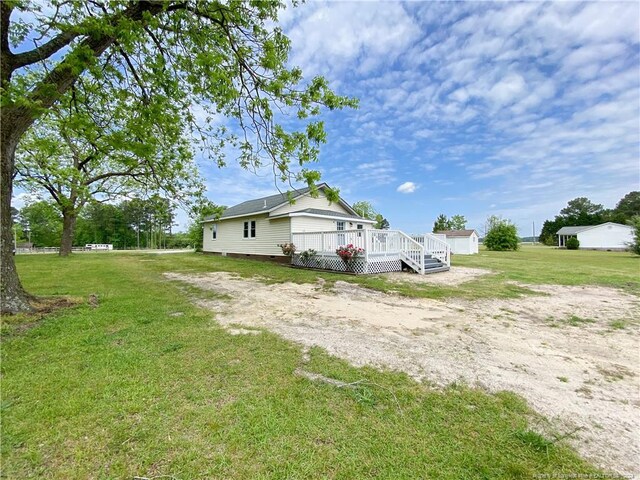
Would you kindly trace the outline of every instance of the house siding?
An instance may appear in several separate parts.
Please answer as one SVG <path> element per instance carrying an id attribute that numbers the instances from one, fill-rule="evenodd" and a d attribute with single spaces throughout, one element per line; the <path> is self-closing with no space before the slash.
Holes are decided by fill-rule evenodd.
<path id="1" fill-rule="evenodd" d="M 215 253 L 230 253 L 275 256 L 282 256 L 282 251 L 277 245 L 290 241 L 290 218 L 269 219 L 267 214 L 204 223 L 203 251 Z M 256 238 L 243 239 L 243 226 L 245 221 L 256 220 Z M 217 239 L 212 239 L 211 226 L 217 222 Z"/>
<path id="2" fill-rule="evenodd" d="M 627 242 L 633 242 L 633 228 L 621 225 L 604 224 L 578 233 L 577 237 L 580 243 L 580 248 L 607 249 L 624 249 L 628 248 Z"/>
<path id="3" fill-rule="evenodd" d="M 336 202 L 330 203 L 321 192 L 318 197 L 314 198 L 307 194 L 295 200 L 295 203 L 291 204 L 288 203 L 270 213 L 274 216 L 294 212 L 310 208 L 328 210 L 336 212 L 350 214 L 340 203 Z"/>
<path id="4" fill-rule="evenodd" d="M 291 218 L 291 232 L 308 232 L 333 231 L 337 230 L 337 224 L 338 220 L 324 218 L 305 216 L 297 216 Z M 345 230 L 356 230 L 359 222 L 356 220 L 344 219 L 345 225 Z M 362 223 L 364 229 L 372 228 L 372 225 L 368 223 Z"/>

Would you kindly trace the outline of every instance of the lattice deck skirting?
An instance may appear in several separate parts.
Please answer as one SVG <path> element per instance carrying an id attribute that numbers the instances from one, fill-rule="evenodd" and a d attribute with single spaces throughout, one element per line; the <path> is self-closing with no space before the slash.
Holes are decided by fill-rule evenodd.
<path id="1" fill-rule="evenodd" d="M 299 254 L 293 255 L 292 264 L 301 267 L 314 268 L 330 270 L 341 272 L 352 272 L 358 274 L 373 274 L 396 271 L 402 271 L 402 265 L 399 256 L 383 256 L 379 258 L 371 258 L 368 262 L 363 258 L 357 258 L 348 266 L 337 254 L 318 254 L 313 258 L 304 263 Z"/>

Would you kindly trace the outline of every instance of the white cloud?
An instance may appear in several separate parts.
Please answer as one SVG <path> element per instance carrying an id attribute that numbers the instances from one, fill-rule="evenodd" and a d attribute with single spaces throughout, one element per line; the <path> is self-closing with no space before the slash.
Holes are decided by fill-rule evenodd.
<path id="1" fill-rule="evenodd" d="M 397 191 L 401 193 L 407 194 L 415 192 L 417 188 L 416 184 L 412 182 L 408 181 L 409 182 L 405 182 L 397 187 Z"/>
<path id="2" fill-rule="evenodd" d="M 387 65 L 393 62 L 397 56 L 413 43 L 422 32 L 400 3 L 320 2 L 312 2 L 295 11 L 300 14 L 293 23 L 290 15 L 286 17 L 284 27 L 295 48 L 292 55 L 292 64 L 301 66 L 307 75 L 324 74 L 333 80 L 345 73 L 352 75 L 356 72 L 367 75 L 382 64 Z"/>

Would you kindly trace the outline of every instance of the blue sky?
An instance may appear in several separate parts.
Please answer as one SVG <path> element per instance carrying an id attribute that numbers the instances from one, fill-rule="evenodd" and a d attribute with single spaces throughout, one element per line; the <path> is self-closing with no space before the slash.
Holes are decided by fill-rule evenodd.
<path id="1" fill-rule="evenodd" d="M 530 235 L 534 221 L 538 232 L 543 221 L 556 215 L 570 199 L 583 195 L 610 208 L 627 192 L 639 189 L 640 173 L 640 14 L 638 2 L 577 3 L 573 2 L 539 3 L 325 2 L 313 1 L 283 12 L 279 22 L 292 41 L 291 63 L 301 67 L 307 78 L 323 74 L 338 93 L 360 97 L 360 109 L 325 115 L 329 142 L 323 146 L 318 165 L 326 182 L 339 188 L 346 201 L 369 200 L 390 222 L 392 227 L 412 232 L 430 231 L 438 213 L 466 215 L 469 227 L 481 230 L 487 215 L 499 214 L 516 222 L 522 235 Z M 270 170 L 257 176 L 232 166 L 222 170 L 203 164 L 210 200 L 227 205 L 275 192 Z"/>
<path id="2" fill-rule="evenodd" d="M 501 215 L 517 224 L 521 235 L 531 235 L 533 221 L 539 233 L 542 222 L 556 215 L 570 199 L 583 195 L 610 208 L 625 194 L 640 187 L 640 2 L 547 3 L 485 2 L 310 2 L 281 12 L 280 24 L 292 41 L 291 64 L 301 66 L 306 78 L 323 74 L 336 92 L 360 98 L 360 109 L 325 114 L 329 142 L 323 146 L 318 167 L 326 183 L 339 188 L 345 201 L 367 200 L 397 228 L 410 232 L 431 231 L 434 219 L 439 213 L 466 215 L 468 227 L 482 230 L 487 215 Z M 207 160 L 198 161 L 207 186 L 207 197 L 219 204 L 229 205 L 276 192 L 271 169 L 253 174 L 232 163 L 233 152 L 229 152 L 229 167 L 220 169 Z M 181 229 L 189 222 L 186 213 L 180 212 L 178 219 Z M 17 191 L 16 207 L 24 203 L 24 195 Z"/>

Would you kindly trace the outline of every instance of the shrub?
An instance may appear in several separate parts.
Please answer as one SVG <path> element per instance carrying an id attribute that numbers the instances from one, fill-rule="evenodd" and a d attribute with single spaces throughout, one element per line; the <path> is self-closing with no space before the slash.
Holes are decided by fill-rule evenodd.
<path id="1" fill-rule="evenodd" d="M 495 217 L 491 217 L 489 221 L 490 226 L 484 240 L 484 244 L 489 250 L 496 251 L 517 250 L 519 245 L 518 242 L 517 228 L 510 221 Z"/>
<path id="2" fill-rule="evenodd" d="M 292 256 L 294 254 L 296 250 L 296 246 L 292 243 L 285 243 L 283 244 L 278 244 L 278 245 L 281 249 L 284 255 L 288 256 Z"/>
<path id="3" fill-rule="evenodd" d="M 578 249 L 580 244 L 578 239 L 575 237 L 571 237 L 566 240 L 566 248 L 569 250 L 576 250 Z"/>
<path id="4" fill-rule="evenodd" d="M 628 222 L 633 228 L 633 241 L 628 244 L 632 252 L 640 256 L 640 215 L 634 215 Z"/>
<path id="5" fill-rule="evenodd" d="M 305 266 L 309 266 L 315 258 L 317 254 L 316 250 L 312 249 L 307 250 L 300 253 L 300 258 L 302 262 Z"/>

